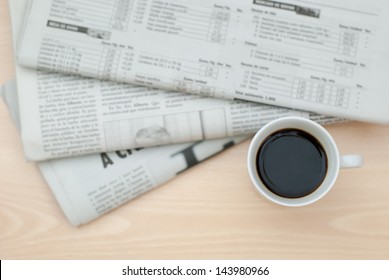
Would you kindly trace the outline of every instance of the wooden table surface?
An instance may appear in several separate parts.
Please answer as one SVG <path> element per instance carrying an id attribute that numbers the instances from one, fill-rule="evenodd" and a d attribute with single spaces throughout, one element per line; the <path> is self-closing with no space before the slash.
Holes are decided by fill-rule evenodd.
<path id="1" fill-rule="evenodd" d="M 342 170 L 334 187 L 328 195 L 315 204 L 299 208 L 288 208 L 272 204 L 260 196 L 253 188 L 246 170 L 246 157 L 249 141 L 232 148 L 181 175 L 177 178 L 85 226 L 78 228 L 71 227 L 56 202 L 50 190 L 34 164 L 25 162 L 18 133 L 12 123 L 4 103 L 0 101 L 0 259 L 389 259 L 389 126 L 355 123 L 327 126 L 342 153 L 360 153 L 364 156 L 365 166 L 360 169 Z M 6 0 L 0 0 L 0 85 L 14 77 L 10 26 Z"/>

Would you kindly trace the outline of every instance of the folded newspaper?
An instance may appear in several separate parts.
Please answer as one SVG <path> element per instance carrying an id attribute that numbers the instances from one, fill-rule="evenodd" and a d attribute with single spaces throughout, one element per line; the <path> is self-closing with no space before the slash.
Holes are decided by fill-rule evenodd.
<path id="1" fill-rule="evenodd" d="M 169 145 L 137 150 L 128 150 L 63 159 L 58 159 L 39 162 L 37 164 L 41 172 L 46 180 L 64 213 L 72 225 L 77 226 L 87 223 L 120 206 L 146 192 L 172 179 L 177 175 L 216 154 L 244 140 L 243 136 L 233 138 L 219 139 L 183 144 Z M 20 128 L 16 89 L 16 83 L 9 83 L 0 91 L 16 124 Z"/>
<path id="2" fill-rule="evenodd" d="M 41 159 L 90 153 L 94 154 L 78 157 L 48 160 L 37 163 L 60 205 L 71 224 L 76 226 L 87 223 L 145 192 L 173 178 L 178 174 L 207 158 L 245 139 L 244 137 L 227 138 L 143 149 L 128 149 L 136 146 L 135 142 L 143 144 L 152 141 L 151 145 L 172 142 L 165 139 L 165 136 L 150 118 L 162 118 L 163 127 L 171 126 L 169 133 L 176 133 L 175 137 L 181 141 L 209 138 L 254 132 L 268 121 L 281 116 L 296 114 L 314 119 L 323 124 L 341 121 L 335 118 L 320 116 L 304 112 L 237 101 L 232 102 L 213 99 L 188 96 L 183 94 L 90 79 L 26 69 L 17 66 L 17 80 L 18 94 L 14 83 L 8 84 L 3 91 L 4 97 L 13 117 L 22 131 L 25 146 L 31 159 Z M 9 1 L 14 34 L 18 32 L 26 1 Z M 157 142 L 149 137 L 131 131 L 132 127 L 139 128 L 152 128 L 161 141 Z M 191 133 L 196 127 L 200 124 L 202 132 L 201 137 L 178 136 Z M 102 150 L 119 150 L 109 153 L 98 153 Z M 105 125 L 110 122 L 114 124 L 105 130 Z M 22 106 L 19 113 L 17 96 Z M 105 143 L 121 143 L 109 145 Z M 174 118 L 175 113 L 180 117 Z M 97 144 L 93 147 L 87 146 Z"/>
<path id="3" fill-rule="evenodd" d="M 22 140 L 27 160 L 40 160 L 143 147 L 227 137 L 254 133 L 262 126 L 275 118 L 293 115 L 308 117 L 324 124 L 340 120 L 305 112 L 241 101 L 229 101 L 160 90 L 81 77 L 58 74 L 29 69 L 16 65 L 21 124 Z M 13 28 L 14 40 L 18 37 L 26 7 L 27 0 L 9 1 Z M 87 4 L 94 8 L 97 2 L 89 1 L 55 1 L 56 5 L 82 5 Z M 35 39 L 27 44 L 40 42 L 41 33 L 36 30 L 24 30 L 23 43 L 27 42 L 25 36 L 32 31 Z M 56 28 L 53 33 L 47 35 L 54 40 L 63 32 Z M 48 3 L 38 1 L 39 7 L 43 11 Z M 110 5 L 116 1 L 99 1 L 100 5 Z M 73 17 L 75 10 L 69 8 L 69 16 Z M 34 13 L 30 10 L 26 11 L 30 18 Z M 63 54 L 58 54 L 58 61 L 62 61 Z M 68 45 L 60 43 L 64 48 Z M 74 42 L 69 38 L 68 43 Z M 69 51 L 77 49 L 72 47 Z"/>
<path id="4" fill-rule="evenodd" d="M 311 111 L 323 114 L 373 122 L 389 123 L 389 81 L 386 76 L 389 71 L 389 2 L 385 0 L 282 0 L 278 1 L 262 0 L 142 0 L 102 1 L 86 0 L 81 1 L 61 0 L 32 0 L 20 39 L 18 58 L 20 64 L 33 68 L 124 82 L 213 97 L 251 101 Z M 126 112 L 144 107 L 148 110 L 153 110 L 163 105 L 121 102 L 123 91 L 113 93 L 108 86 L 100 89 L 101 95 L 92 94 L 98 86 L 82 81 L 80 98 L 74 101 L 80 104 L 94 96 L 88 116 L 93 120 L 103 114 L 109 116 L 115 112 Z M 133 124 L 135 119 L 122 118 L 120 122 L 104 120 L 104 127 L 92 127 L 93 135 L 91 150 L 99 145 L 96 131 L 107 130 L 117 131 L 117 127 L 138 127 Z M 165 106 L 181 106 L 184 97 L 180 96 Z M 221 119 L 225 110 L 221 109 L 209 113 Z M 62 106 L 56 109 L 67 108 L 68 101 L 59 95 Z M 196 116 L 188 117 L 200 123 L 199 111 L 194 110 Z M 190 126 L 194 124 L 185 122 L 178 125 Z M 41 83 L 52 83 L 41 77 Z M 164 114 L 174 119 L 169 110 Z M 174 120 L 159 120 L 167 124 Z M 50 111 L 52 107 L 40 109 Z M 232 129 L 227 125 L 226 130 Z"/>

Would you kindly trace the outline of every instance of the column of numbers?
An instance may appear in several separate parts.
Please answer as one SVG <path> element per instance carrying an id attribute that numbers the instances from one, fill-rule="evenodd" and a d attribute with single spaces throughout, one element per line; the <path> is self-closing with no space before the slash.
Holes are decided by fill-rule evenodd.
<path id="1" fill-rule="evenodd" d="M 133 6 L 134 5 L 133 0 L 116 0 L 116 1 L 111 17 L 111 27 L 117 30 L 124 31 L 126 31 L 129 23 L 130 16 Z"/>
<path id="2" fill-rule="evenodd" d="M 207 40 L 212 42 L 219 43 L 223 44 L 225 41 L 230 19 L 230 13 L 227 11 L 216 9 L 214 9 L 213 13 L 212 13 L 209 25 L 207 36 Z"/>
<path id="3" fill-rule="evenodd" d="M 103 48 L 101 56 L 100 64 L 98 70 L 98 78 L 108 80 L 116 80 L 118 67 L 119 67 L 119 63 L 121 54 L 121 51 L 116 49 L 107 48 Z"/>
<path id="4" fill-rule="evenodd" d="M 349 103 L 351 92 L 350 88 L 328 83 L 299 79 L 295 79 L 292 88 L 291 97 L 302 100 L 323 104 L 333 106 L 347 108 Z"/>
<path id="5" fill-rule="evenodd" d="M 355 57 L 357 53 L 358 44 L 359 40 L 359 34 L 355 32 L 346 31 L 342 31 L 339 38 L 338 52 L 344 55 L 348 56 Z"/>
<path id="6" fill-rule="evenodd" d="M 132 68 L 134 61 L 134 53 L 126 51 L 122 51 L 121 54 L 120 68 L 118 69 L 117 74 L 117 79 L 120 80 L 124 80 L 129 77 L 131 70 L 132 72 Z"/>
<path id="7" fill-rule="evenodd" d="M 210 66 L 202 65 L 200 68 L 200 75 L 203 76 L 215 79 L 217 79 L 219 71 L 218 68 Z"/>
<path id="8" fill-rule="evenodd" d="M 132 22 L 136 24 L 141 24 L 143 23 L 144 17 L 146 12 L 147 0 L 137 0 L 133 10 L 132 18 Z"/>

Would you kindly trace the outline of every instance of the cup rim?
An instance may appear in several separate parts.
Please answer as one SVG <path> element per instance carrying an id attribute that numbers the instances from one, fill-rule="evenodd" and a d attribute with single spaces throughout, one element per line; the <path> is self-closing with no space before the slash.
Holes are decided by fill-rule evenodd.
<path id="1" fill-rule="evenodd" d="M 314 203 L 326 195 L 333 186 L 337 178 L 340 166 L 340 159 L 338 149 L 335 142 L 332 137 L 326 129 L 314 121 L 301 117 L 292 116 L 279 118 L 268 123 L 264 126 L 256 133 L 251 142 L 248 151 L 247 164 L 250 177 L 255 189 L 260 192 L 263 196 L 277 204 L 285 206 L 302 206 Z M 287 129 L 289 128 L 294 128 L 303 130 L 309 133 L 319 140 L 327 154 L 328 168 L 326 176 L 324 180 L 316 190 L 306 196 L 298 198 L 286 198 L 278 195 L 270 191 L 261 180 L 258 174 L 256 166 L 256 159 L 258 150 L 265 139 L 272 133 L 282 129 Z M 301 126 L 294 127 L 289 123 L 299 123 L 303 126 L 307 126 L 313 129 L 316 133 L 312 133 L 312 130 L 302 128 Z"/>

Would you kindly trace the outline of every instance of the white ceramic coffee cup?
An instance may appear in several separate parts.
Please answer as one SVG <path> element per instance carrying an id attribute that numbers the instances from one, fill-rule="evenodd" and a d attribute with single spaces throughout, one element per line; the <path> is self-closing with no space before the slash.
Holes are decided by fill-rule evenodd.
<path id="1" fill-rule="evenodd" d="M 340 168 L 350 168 L 361 167 L 363 163 L 362 156 L 357 154 L 340 156 L 336 145 L 330 134 L 320 125 L 308 119 L 297 117 L 287 117 L 277 119 L 269 123 L 260 129 L 254 137 L 250 145 L 248 153 L 248 171 L 255 188 L 264 196 L 268 199 L 278 204 L 285 206 L 302 206 L 310 204 L 322 198 L 333 186 L 337 178 L 338 174 Z M 313 192 L 306 196 L 297 198 L 286 198 L 278 195 L 269 190 L 260 178 L 257 169 L 257 154 L 264 141 L 272 134 L 283 129 L 298 129 L 307 132 L 317 139 L 321 144 L 327 156 L 327 171 L 324 179 L 318 188 Z"/>

